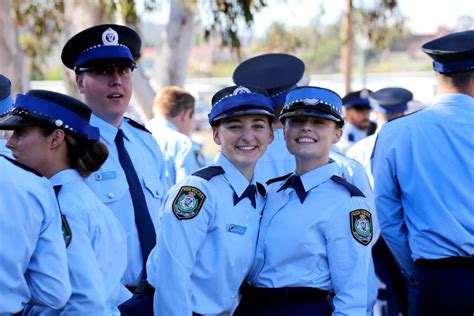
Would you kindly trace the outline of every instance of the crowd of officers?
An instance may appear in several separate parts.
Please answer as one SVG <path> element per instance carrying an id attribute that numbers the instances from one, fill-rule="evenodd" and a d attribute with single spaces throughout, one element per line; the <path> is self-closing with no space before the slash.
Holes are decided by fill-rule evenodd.
<path id="1" fill-rule="evenodd" d="M 234 85 L 215 92 L 208 117 L 214 142 L 221 147 L 217 158 L 211 161 L 202 154 L 201 147 L 189 137 L 193 124 L 195 98 L 180 87 L 166 87 L 157 93 L 154 106 L 155 117 L 144 126 L 124 116 L 132 94 L 132 75 L 142 43 L 134 29 L 108 23 L 88 28 L 68 39 L 60 56 L 65 66 L 75 72 L 77 88 L 83 97 L 83 102 L 63 94 L 42 90 L 31 90 L 12 99 L 10 81 L 0 75 L 0 128 L 6 137 L 0 142 L 0 315 L 388 315 L 474 315 L 474 305 L 474 97 L 474 31 L 457 32 L 431 41 L 421 47 L 433 60 L 438 86 L 432 105 L 420 111 L 406 115 L 413 93 L 401 87 L 355 91 L 342 98 L 332 90 L 308 85 L 304 75 L 305 64 L 297 57 L 285 54 L 265 54 L 243 61 L 233 72 Z"/>

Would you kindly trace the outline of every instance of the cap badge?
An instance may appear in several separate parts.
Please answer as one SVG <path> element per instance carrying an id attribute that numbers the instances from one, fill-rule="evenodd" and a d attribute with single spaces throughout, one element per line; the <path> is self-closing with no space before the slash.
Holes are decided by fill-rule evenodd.
<path id="1" fill-rule="evenodd" d="M 240 86 L 238 87 L 233 91 L 233 95 L 236 95 L 246 93 L 250 93 L 251 91 L 249 89 L 245 87 Z"/>
<path id="2" fill-rule="evenodd" d="M 61 127 L 63 125 L 63 121 L 59 119 L 56 119 L 58 120 L 54 120 L 56 121 L 54 122 L 57 127 Z"/>
<path id="3" fill-rule="evenodd" d="M 118 45 L 118 43 L 119 37 L 117 32 L 111 28 L 108 28 L 107 30 L 103 32 L 102 37 L 103 44 L 107 46 L 112 45 Z"/>
<path id="4" fill-rule="evenodd" d="M 319 99 L 308 98 L 306 98 L 301 101 L 306 105 L 315 105 L 321 102 L 320 101 Z"/>
<path id="5" fill-rule="evenodd" d="M 370 94 L 369 91 L 364 89 L 364 91 L 363 89 L 360 93 L 360 97 L 363 98 L 368 98 Z"/>

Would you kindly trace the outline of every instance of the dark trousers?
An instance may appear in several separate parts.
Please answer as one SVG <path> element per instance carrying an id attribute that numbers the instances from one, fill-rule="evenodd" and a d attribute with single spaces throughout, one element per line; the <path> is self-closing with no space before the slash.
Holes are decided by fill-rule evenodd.
<path id="1" fill-rule="evenodd" d="M 407 291 L 406 286 L 406 279 L 401 272 L 390 250 L 381 235 L 372 249 L 372 253 L 374 264 L 375 272 L 380 282 L 381 282 L 385 285 L 385 289 L 380 289 L 378 292 L 377 300 L 381 308 L 381 316 L 391 316 L 408 315 Z"/>
<path id="2" fill-rule="evenodd" d="M 137 288 L 135 289 L 129 288 L 129 290 L 134 290 L 132 298 L 126 301 L 119 306 L 121 316 L 153 316 L 153 304 L 154 288 L 150 285 L 145 280 L 141 280 Z"/>
<path id="3" fill-rule="evenodd" d="M 409 316 L 474 316 L 474 257 L 452 257 L 450 258 L 435 260 L 416 260 L 417 269 L 410 281 L 408 292 L 409 302 Z"/>
<path id="4" fill-rule="evenodd" d="M 303 316 L 307 315 L 318 316 L 330 316 L 333 310 L 330 301 L 330 295 L 327 291 L 311 288 L 252 288 L 245 284 L 241 289 L 242 298 L 234 314 L 236 316 Z"/>

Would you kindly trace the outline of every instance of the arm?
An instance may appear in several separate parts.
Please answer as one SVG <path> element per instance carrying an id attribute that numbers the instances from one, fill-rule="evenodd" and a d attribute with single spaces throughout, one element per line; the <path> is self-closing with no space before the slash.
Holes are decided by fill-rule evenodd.
<path id="1" fill-rule="evenodd" d="M 187 176 L 190 175 L 201 168 L 201 166 L 199 166 L 197 161 L 198 157 L 196 156 L 192 141 L 188 138 L 180 139 L 175 161 L 176 183 L 180 182 L 182 180 Z"/>
<path id="2" fill-rule="evenodd" d="M 397 171 L 396 150 L 394 146 L 387 146 L 394 143 L 394 139 L 389 140 L 383 128 L 376 143 L 374 155 L 372 162 L 372 170 L 374 175 L 375 193 L 375 200 L 379 224 L 383 236 L 386 242 L 393 254 L 403 274 L 409 278 L 414 269 L 414 264 L 411 255 L 411 251 L 408 242 L 408 234 L 404 219 L 403 207 L 401 200 L 401 192 L 397 177 Z"/>
<path id="3" fill-rule="evenodd" d="M 206 195 L 206 199 L 197 215 L 190 219 L 183 219 L 179 220 L 173 211 L 173 202 L 176 198 L 182 195 L 180 186 L 174 186 L 167 201 L 164 205 L 164 213 L 162 229 L 159 238 L 159 242 L 149 257 L 147 266 L 148 280 L 155 288 L 155 294 L 154 298 L 156 315 L 191 315 L 192 311 L 192 306 L 191 277 L 194 267 L 197 253 L 205 240 L 210 223 L 212 220 L 212 211 L 210 198 L 206 191 L 201 191 Z"/>

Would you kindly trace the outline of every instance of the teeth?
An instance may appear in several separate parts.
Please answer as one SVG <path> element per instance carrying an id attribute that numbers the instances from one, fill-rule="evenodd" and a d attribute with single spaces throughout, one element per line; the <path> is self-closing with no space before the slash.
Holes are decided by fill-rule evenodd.
<path id="1" fill-rule="evenodd" d="M 297 142 L 302 143 L 315 143 L 315 140 L 314 139 L 303 137 L 305 138 L 299 138 L 298 137 Z"/>
<path id="2" fill-rule="evenodd" d="M 109 98 L 119 98 L 123 95 L 119 94 L 113 94 L 109 95 Z"/>
<path id="3" fill-rule="evenodd" d="M 256 146 L 239 146 L 237 147 L 241 150 L 252 150 L 256 148 Z"/>

